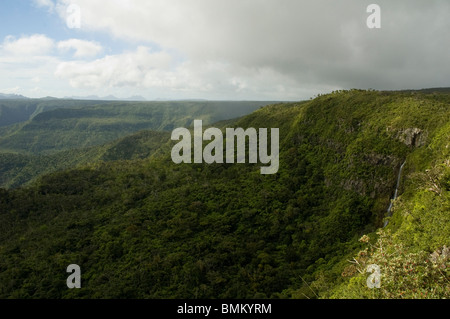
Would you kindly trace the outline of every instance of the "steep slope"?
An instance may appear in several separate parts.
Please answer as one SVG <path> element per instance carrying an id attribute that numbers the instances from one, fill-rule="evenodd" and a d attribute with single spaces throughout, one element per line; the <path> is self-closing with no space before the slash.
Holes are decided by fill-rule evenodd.
<path id="1" fill-rule="evenodd" d="M 406 160 L 400 194 L 387 229 L 395 233 L 398 241 L 429 254 L 439 247 L 449 244 L 448 213 L 450 96 L 446 94 L 426 94 L 414 92 L 382 92 L 353 90 L 325 95 L 308 102 L 267 106 L 234 122 L 221 123 L 229 127 L 280 128 L 280 169 L 276 175 L 260 175 L 259 164 L 174 164 L 170 157 L 170 146 L 151 158 L 102 163 L 49 175 L 27 188 L 0 192 L 0 297 L 39 298 L 262 298 L 366 296 L 374 292 L 362 284 L 363 275 L 349 281 L 340 275 L 348 265 L 347 260 L 364 245 L 357 240 L 364 234 L 371 234 L 382 226 L 389 200 L 394 191 L 400 165 Z M 69 290 L 66 286 L 66 266 L 74 263 L 81 266 L 83 289 Z M 439 193 L 428 190 L 427 168 L 435 174 Z M 427 211 L 424 218 L 410 217 L 412 208 Z M 432 291 L 438 283 L 431 281 L 424 288 Z M 449 296 L 444 289 L 437 296 Z M 404 203 L 402 211 L 397 203 Z"/>

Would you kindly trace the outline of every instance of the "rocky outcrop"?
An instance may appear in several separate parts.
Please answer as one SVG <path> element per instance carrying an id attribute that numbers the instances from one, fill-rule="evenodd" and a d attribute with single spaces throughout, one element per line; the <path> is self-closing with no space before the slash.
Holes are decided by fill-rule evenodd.
<path id="1" fill-rule="evenodd" d="M 430 259 L 433 264 L 441 263 L 445 261 L 450 258 L 450 248 L 445 245 L 443 247 L 438 249 L 431 254 L 430 255 Z"/>
<path id="2" fill-rule="evenodd" d="M 398 139 L 405 144 L 410 147 L 420 147 L 424 145 L 425 145 L 428 135 L 427 131 L 417 128 L 408 128 L 399 131 L 396 137 Z"/>
<path id="3" fill-rule="evenodd" d="M 371 153 L 369 154 L 365 154 L 364 156 L 364 160 L 372 165 L 381 165 L 392 166 L 397 164 L 400 160 L 396 157 L 392 155 L 387 155 L 375 153 Z"/>
<path id="4" fill-rule="evenodd" d="M 354 179 L 350 179 L 344 180 L 341 184 L 341 188 L 342 186 L 345 190 L 354 191 L 359 194 L 363 196 L 366 195 L 367 189 L 366 184 L 363 179 L 352 178 Z"/>

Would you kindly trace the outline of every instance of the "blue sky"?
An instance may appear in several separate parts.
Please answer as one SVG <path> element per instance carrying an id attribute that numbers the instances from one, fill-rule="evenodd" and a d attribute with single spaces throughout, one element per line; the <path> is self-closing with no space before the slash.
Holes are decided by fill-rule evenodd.
<path id="1" fill-rule="evenodd" d="M 105 46 L 107 54 L 117 54 L 127 50 L 135 49 L 136 43 L 125 39 L 119 39 L 111 36 L 106 32 L 98 32 L 88 31 L 82 28 L 78 29 L 74 29 L 68 28 L 66 22 L 53 10 L 38 5 L 37 2 L 28 0 L 2 0 L 1 4 L 0 15 L 1 26 L 0 31 L 0 39 L 4 39 L 7 36 L 12 35 L 16 37 L 38 34 L 44 34 L 57 41 L 62 41 L 71 38 L 80 38 L 90 41 L 96 41 L 101 43 Z"/>
<path id="2" fill-rule="evenodd" d="M 54 96 L 58 97 L 95 95 L 102 96 L 113 95 L 123 98 L 139 94 L 150 100 L 159 98 L 168 99 L 197 98 L 229 100 L 299 100 L 338 89 L 362 88 L 385 89 L 409 89 L 450 86 L 450 38 L 447 33 L 450 28 L 450 0 L 419 0 L 377 1 L 381 9 L 381 29 L 369 29 L 366 22 L 369 15 L 366 10 L 369 4 L 359 0 L 328 1 L 324 0 L 226 0 L 111 0 L 107 1 L 77 0 L 2 0 L 0 4 L 0 92 L 21 94 L 31 97 Z M 67 24 L 68 15 L 67 8 L 75 3 L 81 12 L 81 28 L 69 28 Z"/>
<path id="3" fill-rule="evenodd" d="M 1 22 L 0 37 L 3 38 L 9 35 L 31 34 L 38 33 L 42 33 L 56 38 L 63 39 L 69 36 L 69 30 L 64 27 L 64 23 L 54 15 L 33 4 L 33 2 L 28 0 L 3 0 L 1 4 L 0 17 Z"/>
<path id="4" fill-rule="evenodd" d="M 144 44 L 153 50 L 158 50 L 158 46 L 150 41 L 137 41 L 130 39 L 116 37 L 105 30 L 99 31 L 73 28 L 69 28 L 65 20 L 60 16 L 56 10 L 42 5 L 37 1 L 15 0 L 6 0 L 1 2 L 0 17 L 1 24 L 0 33 L 0 39 L 7 39 L 7 37 L 11 37 L 16 40 L 36 35 L 44 35 L 56 42 L 71 39 L 81 39 L 84 41 L 96 42 L 102 46 L 104 55 L 118 55 L 125 52 L 135 50 L 137 46 Z M 0 92 L 4 92 L 22 94 L 33 97 L 47 96 L 52 95 L 52 89 L 40 90 L 33 94 L 32 89 L 27 89 L 25 85 L 19 83 L 25 79 L 32 79 L 34 74 L 30 72 L 27 77 L 21 74 L 8 79 L 2 78 L 9 84 L 19 84 L 10 88 L 4 87 L 0 88 Z M 63 61 L 70 60 L 70 52 L 66 51 L 58 53 L 58 57 Z M 68 88 L 65 95 L 59 88 L 58 97 L 77 95 Z M 94 95 L 98 93 L 94 90 L 72 90 L 87 95 Z M 112 92 L 102 91 L 105 95 Z M 53 86 L 48 82 L 49 87 Z"/>

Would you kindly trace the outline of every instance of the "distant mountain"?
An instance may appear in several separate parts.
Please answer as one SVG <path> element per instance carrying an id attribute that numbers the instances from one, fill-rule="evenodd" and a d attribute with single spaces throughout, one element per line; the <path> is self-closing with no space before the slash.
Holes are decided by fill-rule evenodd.
<path id="1" fill-rule="evenodd" d="M 65 97 L 65 99 L 84 100 L 89 100 L 110 101 L 146 101 L 146 98 L 143 97 L 138 95 L 133 96 L 126 98 L 119 98 L 112 95 L 104 96 L 105 97 L 100 97 L 96 95 L 90 95 L 88 96 L 75 96 Z"/>
<path id="2" fill-rule="evenodd" d="M 46 101 L 53 100 L 58 100 L 60 99 L 55 97 L 49 96 L 44 97 L 40 98 L 40 100 L 48 100 Z"/>
<path id="3" fill-rule="evenodd" d="M 109 99 L 106 97 L 102 98 L 96 95 L 90 95 L 88 96 L 68 96 L 64 97 L 64 99 L 81 100 L 110 100 L 110 97 Z M 116 100 L 115 96 L 113 100 Z"/>
<path id="4" fill-rule="evenodd" d="M 153 101 L 209 101 L 206 99 L 197 99 L 193 98 L 189 99 L 171 99 L 161 98 L 157 98 Z"/>
<path id="5" fill-rule="evenodd" d="M 28 98 L 22 95 L 14 94 L 6 94 L 0 93 L 0 99 L 28 99 Z"/>
<path id="6" fill-rule="evenodd" d="M 137 95 L 124 99 L 127 101 L 146 101 L 146 98 L 142 96 Z"/>

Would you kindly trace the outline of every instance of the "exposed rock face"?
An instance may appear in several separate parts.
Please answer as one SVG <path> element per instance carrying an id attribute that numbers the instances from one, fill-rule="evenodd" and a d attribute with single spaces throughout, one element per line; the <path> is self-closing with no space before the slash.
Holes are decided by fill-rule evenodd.
<path id="1" fill-rule="evenodd" d="M 375 198 L 381 194 L 386 193 L 386 191 L 390 186 L 389 181 L 386 181 L 378 179 L 374 181 L 368 182 L 361 179 L 354 178 L 348 179 L 343 181 L 339 183 L 340 187 L 344 188 L 346 190 L 353 191 L 357 193 L 362 196 L 368 196 L 372 198 Z M 330 181 L 328 181 L 328 185 L 331 185 L 333 183 Z"/>
<path id="2" fill-rule="evenodd" d="M 359 194 L 364 196 L 365 194 L 366 196 L 367 187 L 366 189 L 366 184 L 363 180 L 354 178 L 356 179 L 350 179 L 346 180 L 341 183 L 341 187 L 342 187 L 346 190 L 350 190 L 354 191 Z"/>
<path id="3" fill-rule="evenodd" d="M 369 153 L 371 154 L 366 154 L 363 159 L 372 165 L 383 165 L 392 166 L 401 160 L 398 159 L 398 158 L 392 155 L 386 155 L 374 153 Z"/>
<path id="4" fill-rule="evenodd" d="M 400 141 L 406 144 L 407 146 L 412 147 L 419 147 L 425 145 L 428 136 L 427 132 L 418 128 L 406 128 L 408 129 L 401 130 L 398 132 L 397 137 Z"/>

